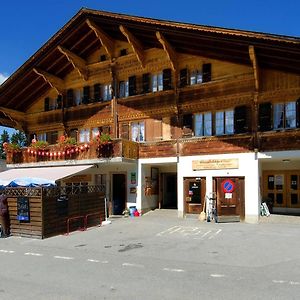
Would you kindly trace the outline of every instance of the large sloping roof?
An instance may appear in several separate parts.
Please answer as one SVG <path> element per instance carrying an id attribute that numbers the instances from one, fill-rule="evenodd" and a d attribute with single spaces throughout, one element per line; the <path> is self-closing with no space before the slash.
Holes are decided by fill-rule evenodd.
<path id="1" fill-rule="evenodd" d="M 143 49 L 155 48 L 163 48 L 156 35 L 158 30 L 178 53 L 184 53 L 202 56 L 250 65 L 249 45 L 254 46 L 258 63 L 262 67 L 279 69 L 300 74 L 300 38 L 270 34 L 183 23 L 132 16 L 83 8 L 63 27 L 52 37 L 9 78 L 5 83 L 0 86 L 0 107 L 21 111 L 26 110 L 36 98 L 44 94 L 51 86 L 32 69 L 37 68 L 63 79 L 73 68 L 72 64 L 58 48 L 60 46 L 71 51 L 78 56 L 84 59 L 102 46 L 99 39 L 86 21 L 90 20 L 110 37 L 114 39 L 128 41 L 118 26 L 123 25 L 139 40 L 142 45 Z"/>

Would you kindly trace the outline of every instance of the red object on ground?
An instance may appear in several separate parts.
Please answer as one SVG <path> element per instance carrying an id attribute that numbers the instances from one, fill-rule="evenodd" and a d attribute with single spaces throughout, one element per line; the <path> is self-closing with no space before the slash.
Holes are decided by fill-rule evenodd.
<path id="1" fill-rule="evenodd" d="M 138 211 L 139 210 L 135 210 L 134 212 L 134 216 L 137 217 L 140 215 Z"/>

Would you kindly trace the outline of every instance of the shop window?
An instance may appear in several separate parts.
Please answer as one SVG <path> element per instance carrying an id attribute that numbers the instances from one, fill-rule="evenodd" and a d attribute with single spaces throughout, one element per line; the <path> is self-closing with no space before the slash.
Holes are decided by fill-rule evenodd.
<path id="1" fill-rule="evenodd" d="M 224 111 L 217 111 L 215 114 L 215 134 L 218 135 L 229 135 L 234 133 L 234 114 L 233 110 L 226 110 Z"/>
<path id="2" fill-rule="evenodd" d="M 131 139 L 132 141 L 141 142 L 145 141 L 145 137 L 144 122 L 133 122 L 135 123 L 131 123 Z"/>
<path id="3" fill-rule="evenodd" d="M 187 85 L 188 75 L 188 71 L 186 67 L 185 69 L 181 69 L 180 72 L 180 79 L 179 77 L 180 83 L 180 87 L 185 87 Z"/>
<path id="4" fill-rule="evenodd" d="M 236 134 L 248 132 L 247 119 L 247 106 L 239 106 L 234 109 L 234 130 Z"/>
<path id="5" fill-rule="evenodd" d="M 194 114 L 194 132 L 195 136 L 211 136 L 212 134 L 212 114 L 211 112 L 208 112 L 204 113 Z"/>
<path id="6" fill-rule="evenodd" d="M 128 97 L 129 95 L 129 82 L 127 81 L 120 81 L 119 84 L 119 98 L 121 98 Z"/>
<path id="7" fill-rule="evenodd" d="M 298 176 L 296 175 L 291 175 L 291 189 L 293 190 L 297 190 L 298 188 Z"/>
<path id="8" fill-rule="evenodd" d="M 163 89 L 163 73 L 158 73 L 160 74 L 153 74 L 152 77 L 152 92 L 156 92 L 164 90 Z"/>
<path id="9" fill-rule="evenodd" d="M 276 203 L 280 205 L 283 204 L 283 194 L 281 193 L 277 193 L 276 198 Z"/>
<path id="10" fill-rule="evenodd" d="M 67 107 L 72 107 L 74 104 L 74 94 L 73 89 L 68 89 L 67 92 Z"/>
<path id="11" fill-rule="evenodd" d="M 103 85 L 102 90 L 102 97 L 104 101 L 108 101 L 112 99 L 112 92 L 111 88 L 112 88 L 111 84 L 105 84 L 107 85 Z"/>
<path id="12" fill-rule="evenodd" d="M 287 128 L 285 129 L 292 128 L 296 128 L 296 102 L 294 101 L 292 102 L 282 103 L 278 103 L 274 104 L 273 109 L 273 129 L 282 129 Z"/>
<path id="13" fill-rule="evenodd" d="M 85 86 L 84 88 L 83 86 L 83 94 L 82 103 L 85 104 L 89 103 L 90 99 L 90 88 L 89 86 Z"/>
<path id="14" fill-rule="evenodd" d="M 273 184 L 275 184 L 274 179 L 274 175 L 269 175 L 268 178 L 268 189 L 270 190 L 274 190 L 275 185 Z"/>
<path id="15" fill-rule="evenodd" d="M 150 74 L 148 73 L 144 74 L 142 76 L 142 92 L 145 94 L 151 92 L 150 85 Z"/>
<path id="16" fill-rule="evenodd" d="M 291 204 L 293 205 L 297 205 L 298 203 L 298 194 L 291 194 Z"/>
<path id="17" fill-rule="evenodd" d="M 81 129 L 79 132 L 79 141 L 80 143 L 89 142 L 90 140 L 90 130 L 88 129 Z"/>
<path id="18" fill-rule="evenodd" d="M 136 76 L 130 76 L 128 80 L 128 92 L 129 96 L 135 95 L 137 94 L 136 85 Z"/>
<path id="19" fill-rule="evenodd" d="M 259 106 L 259 121 L 258 119 L 259 126 L 259 130 L 262 131 L 270 131 L 272 128 L 272 104 L 270 103 L 261 103 Z"/>
<path id="20" fill-rule="evenodd" d="M 99 84 L 95 84 L 94 87 L 94 101 L 97 102 L 101 101 L 102 100 L 101 97 L 101 85 Z"/>
<path id="21" fill-rule="evenodd" d="M 203 82 L 207 82 L 211 81 L 211 64 L 209 63 L 205 64 L 203 64 L 202 69 L 202 82 L 205 83 Z"/>
<path id="22" fill-rule="evenodd" d="M 169 69 L 164 69 L 163 72 L 163 90 L 170 90 L 172 87 L 171 82 L 172 78 L 172 74 L 171 69 L 167 68 Z"/>

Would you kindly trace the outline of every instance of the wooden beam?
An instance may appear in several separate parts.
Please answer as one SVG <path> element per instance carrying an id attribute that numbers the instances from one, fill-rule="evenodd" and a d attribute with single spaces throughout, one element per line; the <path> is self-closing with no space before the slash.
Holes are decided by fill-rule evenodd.
<path id="1" fill-rule="evenodd" d="M 249 45 L 249 52 L 250 60 L 251 60 L 254 73 L 255 85 L 255 90 L 258 91 L 259 91 L 259 71 L 258 66 L 257 59 L 254 47 L 255 46 Z"/>
<path id="2" fill-rule="evenodd" d="M 60 52 L 65 55 L 68 60 L 79 73 L 79 74 L 86 82 L 88 79 L 88 70 L 86 61 L 74 53 L 66 49 L 61 46 L 59 46 L 57 47 Z"/>
<path id="3" fill-rule="evenodd" d="M 156 34 L 156 36 L 158 40 L 162 45 L 166 53 L 171 64 L 172 69 L 174 72 L 177 68 L 177 55 L 175 51 L 171 45 L 169 43 L 159 31 L 157 31 Z"/>
<path id="4" fill-rule="evenodd" d="M 145 57 L 143 48 L 140 42 L 127 28 L 122 25 L 119 26 L 120 30 L 127 39 L 132 48 L 134 53 L 136 54 L 137 58 L 141 65 L 144 70 L 145 66 Z"/>
<path id="5" fill-rule="evenodd" d="M 56 91 L 58 95 L 62 95 L 65 88 L 64 85 L 64 81 L 60 78 L 54 75 L 42 70 L 35 68 L 33 70 L 36 74 L 40 76 Z"/>
<path id="6" fill-rule="evenodd" d="M 104 32 L 92 21 L 88 19 L 86 22 L 91 29 L 92 29 L 107 53 L 111 60 L 114 58 L 114 40 L 111 38 Z"/>
<path id="7" fill-rule="evenodd" d="M 0 121 L 1 124 L 5 126 L 12 127 L 22 130 L 23 128 L 22 123 L 24 122 L 25 118 L 25 113 L 23 112 L 18 111 L 10 109 L 4 107 L 0 107 L 0 112 L 2 112 L 8 119 L 1 118 Z"/>

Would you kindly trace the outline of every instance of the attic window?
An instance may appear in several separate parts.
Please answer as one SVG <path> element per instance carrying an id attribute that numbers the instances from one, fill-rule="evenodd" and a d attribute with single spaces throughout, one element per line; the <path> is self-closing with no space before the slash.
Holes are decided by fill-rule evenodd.
<path id="1" fill-rule="evenodd" d="M 101 55 L 100 58 L 101 63 L 102 62 L 107 60 L 106 55 Z"/>
<path id="2" fill-rule="evenodd" d="M 125 49 L 121 49 L 120 52 L 120 56 L 124 56 L 127 55 L 127 49 L 123 48 Z"/>

